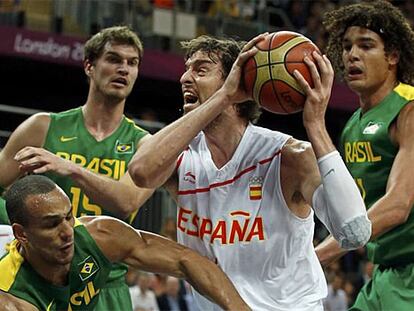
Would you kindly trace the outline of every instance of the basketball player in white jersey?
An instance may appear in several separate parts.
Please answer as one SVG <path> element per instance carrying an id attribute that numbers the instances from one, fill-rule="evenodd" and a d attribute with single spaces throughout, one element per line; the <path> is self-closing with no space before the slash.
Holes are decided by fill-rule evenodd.
<path id="1" fill-rule="evenodd" d="M 12 233 L 12 228 L 10 225 L 6 225 L 0 224 L 0 258 L 5 254 L 7 250 L 7 246 L 14 238 L 13 231 Z"/>
<path id="2" fill-rule="evenodd" d="M 330 96 L 334 74 L 328 58 L 315 54 L 316 63 L 304 58 L 311 71 L 315 87 L 311 88 L 298 72 L 295 76 L 305 90 L 307 97 L 303 113 L 303 120 L 310 142 L 299 141 L 286 134 L 255 126 L 251 123 L 258 115 L 257 105 L 246 100 L 251 100 L 240 84 L 241 69 L 245 61 L 257 52 L 254 45 L 265 36 L 260 35 L 243 46 L 232 40 L 219 40 L 206 35 L 182 44 L 186 50 L 186 70 L 181 78 L 185 115 L 153 136 L 139 149 L 129 167 L 129 172 L 138 186 L 155 187 L 165 184 L 177 201 L 178 207 L 177 225 L 178 241 L 215 261 L 228 275 L 243 298 L 253 310 L 323 310 L 322 300 L 327 294 L 326 281 L 312 244 L 314 228 L 314 211 L 343 247 L 350 249 L 364 245 L 370 237 L 371 225 L 367 217 L 364 204 L 355 183 L 346 169 L 325 128 L 324 116 Z M 214 310 L 218 308 L 197 294 L 196 299 L 201 310 Z"/>

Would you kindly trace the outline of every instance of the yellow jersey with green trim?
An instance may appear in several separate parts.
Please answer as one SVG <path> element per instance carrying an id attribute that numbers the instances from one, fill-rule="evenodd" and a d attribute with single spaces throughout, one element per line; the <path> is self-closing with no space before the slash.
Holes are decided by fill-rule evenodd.
<path id="1" fill-rule="evenodd" d="M 92 237 L 81 223 L 75 218 L 74 237 L 74 256 L 71 263 L 67 286 L 56 286 L 49 283 L 38 274 L 24 258 L 19 251 L 20 246 L 17 240 L 13 241 L 10 247 L 9 253 L 0 260 L 0 290 L 26 301 L 41 310 L 54 311 L 66 310 L 70 311 L 81 310 L 86 311 L 93 310 L 97 302 L 101 288 L 105 285 L 110 273 L 111 264 L 101 251 Z"/>
<path id="2" fill-rule="evenodd" d="M 398 147 L 394 145 L 390 139 L 389 130 L 390 125 L 395 121 L 403 107 L 414 99 L 414 87 L 400 82 L 379 104 L 363 114 L 361 108 L 355 112 L 346 125 L 342 133 L 340 147 L 342 155 L 349 170 L 357 184 L 368 209 L 385 194 L 389 175 L 396 156 L 398 152 Z M 394 228 L 367 244 L 368 256 L 373 263 L 388 266 L 394 266 L 403 265 L 414 262 L 414 210 L 413 208 L 406 222 Z"/>

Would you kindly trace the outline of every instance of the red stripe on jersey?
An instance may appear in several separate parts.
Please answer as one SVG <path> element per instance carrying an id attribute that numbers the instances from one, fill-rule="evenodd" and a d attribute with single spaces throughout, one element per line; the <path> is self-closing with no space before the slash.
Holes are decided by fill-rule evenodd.
<path id="1" fill-rule="evenodd" d="M 249 212 L 241 211 L 234 211 L 229 214 L 232 216 L 243 216 L 250 217 L 250 213 Z"/>
<path id="2" fill-rule="evenodd" d="M 181 165 L 185 151 L 187 151 L 189 149 L 187 146 L 186 150 L 183 151 L 180 155 L 177 160 L 176 165 L 175 171 L 177 172 L 180 165 Z"/>
<path id="3" fill-rule="evenodd" d="M 260 195 L 252 196 L 251 194 L 250 199 L 251 200 L 259 200 L 263 197 Z"/>
<path id="4" fill-rule="evenodd" d="M 207 187 L 203 188 L 199 188 L 188 190 L 179 190 L 177 194 L 178 195 L 186 195 L 200 193 L 209 192 L 210 190 L 211 189 L 223 186 L 230 184 L 234 182 L 242 176 L 247 173 L 253 170 L 257 167 L 257 165 L 253 165 L 241 171 L 234 177 L 228 180 L 221 182 L 212 184 Z M 261 165 L 265 164 L 269 162 L 281 153 L 281 149 L 275 153 L 275 154 L 268 158 L 259 161 L 258 163 Z"/>
<path id="5" fill-rule="evenodd" d="M 262 186 L 251 186 L 249 187 L 250 191 L 261 190 L 262 190 Z"/>

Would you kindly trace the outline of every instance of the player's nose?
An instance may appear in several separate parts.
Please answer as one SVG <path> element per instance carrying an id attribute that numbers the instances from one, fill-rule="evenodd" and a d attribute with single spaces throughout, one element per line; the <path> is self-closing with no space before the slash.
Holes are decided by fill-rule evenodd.
<path id="1" fill-rule="evenodd" d="M 191 69 L 190 68 L 186 70 L 182 75 L 180 79 L 180 83 L 184 85 L 185 84 L 191 83 L 193 79 L 191 72 Z"/>
<path id="2" fill-rule="evenodd" d="M 60 232 L 60 237 L 65 241 L 69 241 L 73 239 L 73 228 L 72 224 L 68 221 L 64 221 L 62 224 Z"/>

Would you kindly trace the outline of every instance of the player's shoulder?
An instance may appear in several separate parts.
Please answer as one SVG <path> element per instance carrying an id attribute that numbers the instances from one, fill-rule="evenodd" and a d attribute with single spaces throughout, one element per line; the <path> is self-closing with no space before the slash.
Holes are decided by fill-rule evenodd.
<path id="1" fill-rule="evenodd" d="M 290 154 L 294 155 L 301 156 L 306 153 L 313 152 L 312 146 L 310 142 L 301 140 L 291 137 L 286 141 L 282 150 L 283 155 L 284 154 Z"/>
<path id="2" fill-rule="evenodd" d="M 272 144 L 276 143 L 277 144 L 285 144 L 287 140 L 288 140 L 292 137 L 290 135 L 277 131 L 262 127 L 250 124 L 247 129 L 246 131 L 247 135 L 250 135 L 250 139 L 251 141 L 262 142 L 266 142 L 266 141 Z"/>
<path id="3" fill-rule="evenodd" d="M 75 229 L 79 225 L 83 225 L 89 233 L 93 236 L 103 232 L 112 234 L 114 228 L 124 225 L 124 222 L 114 217 L 101 215 L 102 216 L 83 216 L 75 219 Z"/>
<path id="4" fill-rule="evenodd" d="M 57 112 L 50 113 L 50 118 L 54 119 L 58 119 L 67 118 L 72 116 L 76 117 L 80 117 L 82 115 L 81 112 L 82 107 L 77 107 L 68 110 Z"/>
<path id="5" fill-rule="evenodd" d="M 282 156 L 282 162 L 289 163 L 293 165 L 298 165 L 302 166 L 303 163 L 305 166 L 308 161 L 314 161 L 316 160 L 314 152 L 311 143 L 306 141 L 296 139 L 292 137 L 286 141 L 283 147 L 281 152 Z"/>
<path id="6" fill-rule="evenodd" d="M 401 110 L 399 114 L 400 117 L 404 118 L 404 117 L 412 119 L 414 119 L 414 100 L 412 100 L 406 104 Z"/>
<path id="7" fill-rule="evenodd" d="M 31 116 L 22 123 L 19 127 L 17 131 L 22 134 L 26 133 L 30 133 L 32 135 L 41 136 L 45 136 L 49 126 L 50 122 L 50 114 L 45 112 L 41 112 L 35 114 Z"/>

